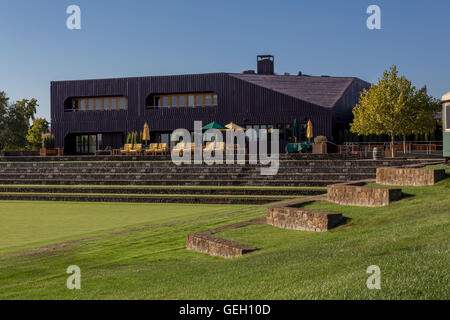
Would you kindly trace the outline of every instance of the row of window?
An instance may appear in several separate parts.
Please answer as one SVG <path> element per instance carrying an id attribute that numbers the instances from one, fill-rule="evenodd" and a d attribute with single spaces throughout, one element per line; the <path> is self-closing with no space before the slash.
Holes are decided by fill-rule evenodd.
<path id="1" fill-rule="evenodd" d="M 218 102 L 217 94 L 213 93 L 194 93 L 192 94 L 182 94 L 160 95 L 154 95 L 152 100 L 150 102 L 151 105 L 147 105 L 147 108 L 159 108 L 182 107 L 196 107 L 213 106 L 217 106 Z"/>
<path id="2" fill-rule="evenodd" d="M 126 97 L 97 97 L 95 98 L 76 98 L 72 99 L 71 104 L 65 108 L 65 112 L 97 111 L 111 111 L 128 110 L 128 101 Z"/>

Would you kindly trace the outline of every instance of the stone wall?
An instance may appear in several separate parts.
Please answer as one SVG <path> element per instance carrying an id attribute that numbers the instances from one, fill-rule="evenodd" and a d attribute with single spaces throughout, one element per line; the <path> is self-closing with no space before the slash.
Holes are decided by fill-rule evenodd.
<path id="1" fill-rule="evenodd" d="M 258 250 L 258 248 L 248 245 L 212 236 L 212 234 L 226 230 L 243 227 L 252 224 L 265 224 L 265 218 L 258 218 L 250 220 L 232 224 L 188 235 L 187 238 L 187 249 L 192 250 L 214 256 L 225 258 L 233 258 L 241 256 L 246 253 Z"/>
<path id="2" fill-rule="evenodd" d="M 201 233 L 191 234 L 187 236 L 187 249 L 192 250 L 203 253 L 224 258 L 232 258 L 241 256 L 246 253 L 257 250 L 257 248 L 248 245 L 242 244 L 224 239 L 217 238 L 210 235 Z"/>
<path id="3" fill-rule="evenodd" d="M 278 207 L 274 206 L 267 209 L 267 224 L 277 227 L 287 229 L 307 231 L 325 232 L 326 231 L 340 223 L 343 214 L 335 213 L 323 212 L 298 208 L 293 205 L 291 206 L 283 206 Z"/>
<path id="4" fill-rule="evenodd" d="M 430 169 L 416 168 L 404 168 L 386 167 L 381 168 L 377 168 L 376 179 L 376 183 L 386 185 L 411 186 L 422 186 L 433 185 L 437 182 L 445 177 L 445 170 Z"/>
<path id="5" fill-rule="evenodd" d="M 327 189 L 327 201 L 343 205 L 364 206 L 368 207 L 387 206 L 393 201 L 401 199 L 402 195 L 402 189 L 377 188 L 360 186 L 364 183 L 349 183 L 330 185 Z"/>

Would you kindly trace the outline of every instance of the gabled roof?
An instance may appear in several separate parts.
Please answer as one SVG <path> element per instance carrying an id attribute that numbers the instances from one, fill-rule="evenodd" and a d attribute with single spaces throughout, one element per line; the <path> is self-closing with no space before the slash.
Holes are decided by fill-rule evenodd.
<path id="1" fill-rule="evenodd" d="M 358 78 L 351 78 L 319 76 L 301 76 L 279 75 L 238 74 L 227 74 L 231 76 L 253 84 L 311 103 L 327 108 L 333 108 L 337 102 L 343 95 L 347 88 Z"/>

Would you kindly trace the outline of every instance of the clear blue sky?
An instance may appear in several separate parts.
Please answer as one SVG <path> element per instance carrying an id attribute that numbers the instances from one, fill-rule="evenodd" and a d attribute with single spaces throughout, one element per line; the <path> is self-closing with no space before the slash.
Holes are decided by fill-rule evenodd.
<path id="1" fill-rule="evenodd" d="M 282 0 L 278 1 L 230 0 L 223 1 L 209 0 L 131 0 L 127 1 L 103 0 L 44 0 L 40 1 L 2 0 L 0 4 L 0 90 L 5 90 L 12 100 L 35 97 L 39 100 L 38 115 L 50 119 L 50 81 L 57 80 L 218 72 L 240 72 L 247 69 L 256 69 L 256 54 L 275 54 L 276 72 L 304 73 L 314 75 L 355 76 L 374 83 L 386 68 L 394 64 L 417 86 L 427 85 L 434 96 L 439 97 L 450 89 L 450 0 L 419 1 L 415 0 L 378 1 L 352 0 L 339 1 L 333 0 Z M 372 4 L 380 5 L 382 12 L 382 30 L 371 31 L 366 28 L 366 8 Z M 82 13 L 82 30 L 68 30 L 66 26 L 66 8 L 72 4 L 80 5 Z"/>

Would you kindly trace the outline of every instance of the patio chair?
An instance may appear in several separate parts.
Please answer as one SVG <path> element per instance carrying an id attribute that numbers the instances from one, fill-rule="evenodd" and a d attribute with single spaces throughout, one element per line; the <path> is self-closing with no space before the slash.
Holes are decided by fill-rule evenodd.
<path id="1" fill-rule="evenodd" d="M 135 144 L 131 150 L 128 151 L 131 153 L 133 153 L 138 154 L 142 152 L 142 144 Z"/>
<path id="2" fill-rule="evenodd" d="M 123 149 L 120 149 L 120 153 L 123 154 L 123 153 L 128 154 L 132 148 L 132 144 L 125 144 Z"/>
<path id="3" fill-rule="evenodd" d="M 145 154 L 150 154 L 152 155 L 156 153 L 158 148 L 158 143 L 150 143 L 149 147 L 145 149 Z"/>
<path id="4" fill-rule="evenodd" d="M 157 144 L 156 154 L 160 153 L 161 154 L 166 154 L 167 152 L 167 143 L 161 143 Z"/>

